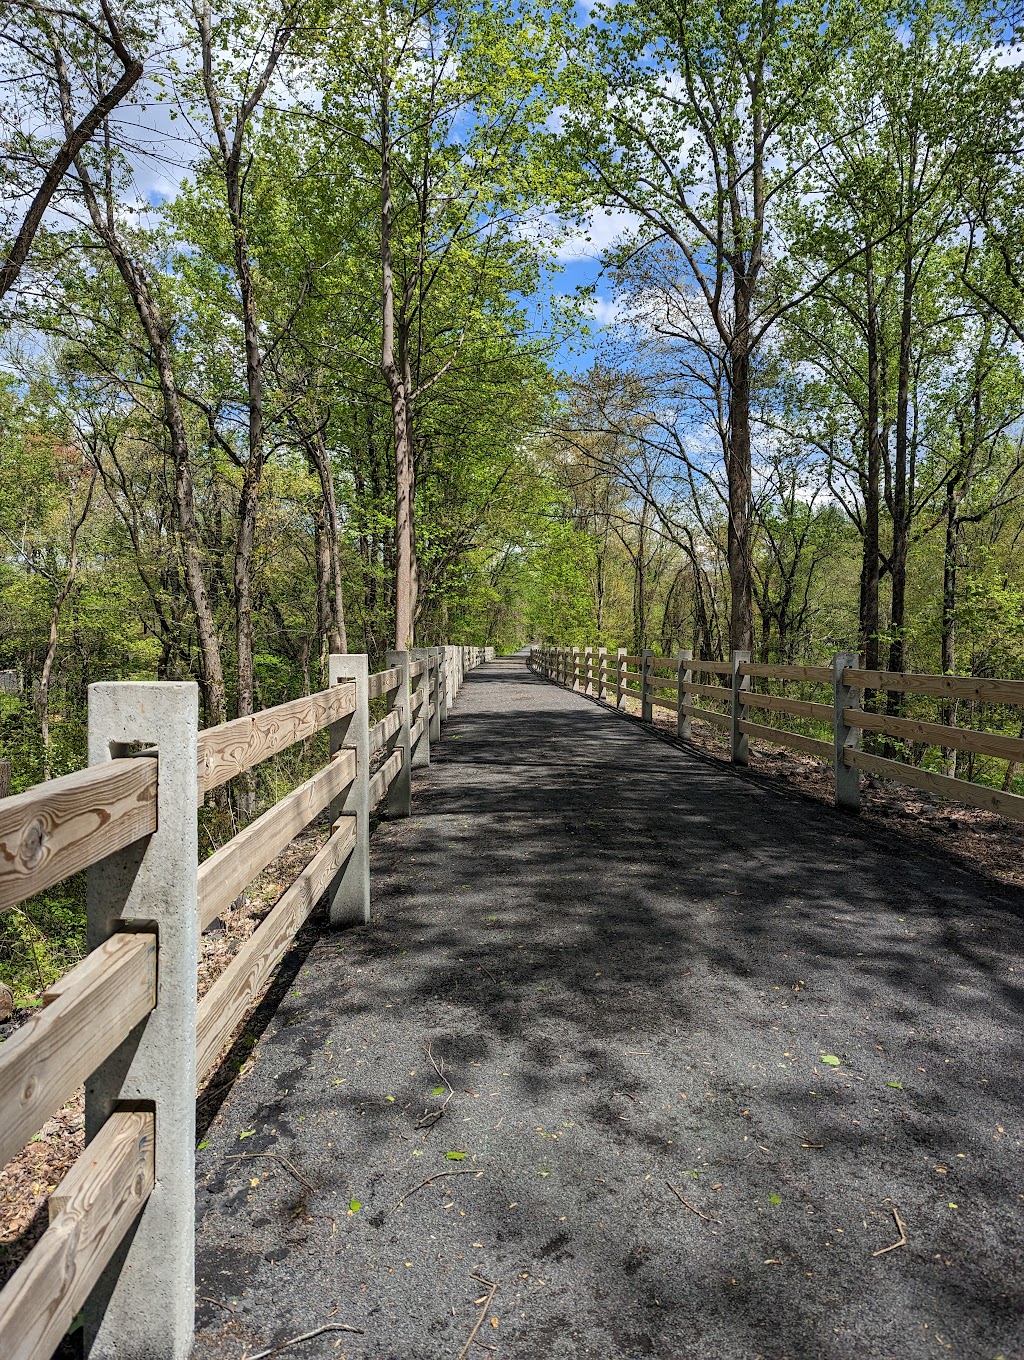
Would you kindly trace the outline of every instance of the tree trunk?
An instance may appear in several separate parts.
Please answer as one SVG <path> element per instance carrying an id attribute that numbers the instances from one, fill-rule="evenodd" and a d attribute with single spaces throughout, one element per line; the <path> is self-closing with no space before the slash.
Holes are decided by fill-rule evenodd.
<path id="1" fill-rule="evenodd" d="M 727 467 L 728 497 L 728 523 L 727 556 L 730 585 L 730 648 L 753 651 L 753 595 L 749 537 L 749 518 L 751 493 L 750 388 L 749 313 L 750 302 L 743 288 L 737 287 L 735 307 L 735 332 L 732 346 Z"/>
<path id="2" fill-rule="evenodd" d="M 329 651 L 344 654 L 348 649 L 345 616 L 340 544 L 341 538 L 339 513 L 332 466 L 322 431 L 317 431 L 307 447 L 320 481 L 324 511 L 323 519 L 330 573 L 328 582 L 330 610 L 324 617 L 324 633 L 329 635 Z"/>
<path id="3" fill-rule="evenodd" d="M 403 368 L 396 357 L 396 315 L 394 269 L 392 253 L 392 217 L 391 152 L 386 79 L 382 78 L 381 137 L 381 237 L 382 333 L 381 366 L 391 400 L 395 466 L 395 650 L 409 650 L 413 644 L 414 615 L 413 512 L 413 460 L 408 393 Z"/>
<path id="4" fill-rule="evenodd" d="M 865 278 L 867 309 L 866 328 L 868 370 L 867 374 L 866 469 L 862 490 L 864 501 L 864 527 L 860 606 L 860 645 L 866 669 L 877 669 L 879 656 L 880 492 L 882 457 L 881 412 L 878 313 L 875 291 L 872 248 L 869 241 L 865 251 Z"/>
<path id="5" fill-rule="evenodd" d="M 946 488 L 946 518 L 943 563 L 943 587 L 941 625 L 941 670 L 943 674 L 954 674 L 956 666 L 956 619 L 957 563 L 959 529 L 958 502 L 954 480 L 950 479 Z M 958 751 L 946 748 L 943 753 L 945 773 L 951 777 L 956 775 Z M 955 726 L 959 702 L 951 697 L 943 707 L 943 722 Z"/>
<path id="6" fill-rule="evenodd" d="M 895 447 L 891 511 L 893 530 L 890 562 L 891 580 L 891 634 L 888 665 L 890 672 L 902 673 L 905 667 L 905 617 L 909 537 L 913 490 L 909 473 L 909 438 L 910 381 L 914 274 L 910 225 L 905 229 L 903 279 L 898 366 Z M 895 717 L 903 711 L 903 695 L 897 691 L 889 691 L 886 712 Z M 890 741 L 887 752 L 895 758 L 898 752 Z"/>

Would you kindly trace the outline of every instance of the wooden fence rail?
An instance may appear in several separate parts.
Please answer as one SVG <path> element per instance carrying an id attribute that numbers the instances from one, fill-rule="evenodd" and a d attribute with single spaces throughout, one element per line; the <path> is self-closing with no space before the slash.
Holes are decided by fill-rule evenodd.
<path id="1" fill-rule="evenodd" d="M 368 820 L 375 804 L 386 797 L 389 816 L 411 814 L 410 768 L 429 763 L 429 750 L 467 672 L 495 656 L 492 648 L 444 646 L 388 654 L 385 670 L 369 675 L 366 657 L 332 657 L 329 689 L 199 732 L 197 686 L 177 683 L 105 685 L 90 687 L 90 768 L 0 800 L 0 909 L 10 907 L 87 868 L 90 953 L 43 997 L 44 1004 L 0 1048 L 0 1165 L 5 1165 L 85 1082 L 87 1147 L 50 1198 L 50 1226 L 0 1293 L 0 1356 L 5 1360 L 47 1360 L 82 1309 L 90 1359 L 127 1354 L 174 1360 L 190 1353 L 194 1308 L 194 1104 L 196 1088 L 216 1065 L 303 923 L 326 894 L 334 923 L 369 920 Z M 331 754 L 327 764 L 198 865 L 195 809 L 206 793 L 326 728 Z M 327 810 L 332 824 L 328 839 L 238 951 L 198 1005 L 194 998 L 199 936 L 301 832 Z M 370 727 L 370 700 L 385 699 L 386 716 Z"/>
<path id="2" fill-rule="evenodd" d="M 831 666 L 754 664 L 746 652 L 735 652 L 728 661 L 696 657 L 686 649 L 673 658 L 646 651 L 634 656 L 621 649 L 539 646 L 531 649 L 530 666 L 540 675 L 622 709 L 629 699 L 640 701 L 642 719 L 652 721 L 655 707 L 675 711 L 678 736 L 689 740 L 693 720 L 730 732 L 730 759 L 746 765 L 750 738 L 819 757 L 834 768 L 836 805 L 856 809 L 860 806 L 860 774 L 896 781 L 951 800 L 1024 822 L 1024 796 L 860 749 L 860 733 L 871 732 L 890 740 L 1006 761 L 1010 774 L 1024 762 L 1024 738 L 884 712 L 867 711 L 861 704 L 865 690 L 1024 709 L 1024 680 L 867 671 L 854 654 L 838 653 Z M 752 720 L 752 710 L 798 718 L 829 729 L 827 737 Z M 754 681 L 818 688 L 818 698 L 795 697 L 752 689 Z M 726 681 L 713 684 L 693 679 L 697 675 L 723 676 Z"/>

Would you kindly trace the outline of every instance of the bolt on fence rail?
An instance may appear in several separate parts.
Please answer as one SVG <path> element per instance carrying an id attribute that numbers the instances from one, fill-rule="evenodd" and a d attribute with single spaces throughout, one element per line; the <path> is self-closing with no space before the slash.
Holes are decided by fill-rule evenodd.
<path id="1" fill-rule="evenodd" d="M 673 711 L 678 737 L 689 741 L 693 720 L 712 724 L 728 734 L 731 762 L 747 765 L 750 738 L 815 756 L 833 767 L 836 805 L 855 811 L 860 807 L 861 774 L 899 782 L 949 800 L 1024 822 L 1024 796 L 860 749 L 860 734 L 866 730 L 897 741 L 912 741 L 946 751 L 974 753 L 1007 761 L 1011 770 L 1024 761 L 1024 738 L 871 711 L 862 706 L 865 691 L 1001 705 L 1024 709 L 1024 680 L 864 670 L 856 653 L 838 652 L 827 666 L 753 663 L 746 651 L 734 651 L 728 660 L 695 657 L 691 650 L 680 650 L 675 657 L 662 657 L 647 649 L 633 656 L 620 648 L 612 659 L 604 649 L 541 645 L 531 648 L 529 665 L 537 674 L 622 710 L 630 699 L 639 703 L 642 721 L 652 722 L 656 707 Z M 749 716 L 755 710 L 797 717 L 832 727 L 829 740 L 755 721 Z M 798 683 L 828 691 L 827 701 L 763 693 L 752 688 L 754 680 Z"/>
<path id="2" fill-rule="evenodd" d="M 84 1082 L 86 1089 L 86 1148 L 49 1200 L 50 1226 L 0 1293 L 0 1356 L 14 1360 L 48 1360 L 77 1315 L 84 1310 L 86 1354 L 93 1360 L 126 1355 L 155 1360 L 185 1360 L 191 1351 L 194 1307 L 195 1096 L 268 981 L 298 930 L 326 893 L 333 925 L 370 919 L 369 822 L 374 805 L 387 795 L 390 816 L 409 815 L 412 767 L 428 761 L 429 724 L 445 718 L 467 672 L 494 657 L 494 649 L 445 646 L 389 655 L 386 670 L 370 676 L 366 655 L 331 656 L 328 690 L 200 732 L 197 686 L 182 682 L 112 683 L 89 687 L 89 768 L 0 800 L 0 911 L 88 868 L 88 955 L 45 993 L 44 1004 L 0 1048 L 0 1165 L 6 1165 Z M 331 741 L 329 763 L 198 865 L 196 808 L 207 792 L 325 728 Z M 285 847 L 328 808 L 331 834 L 196 1005 L 199 937 Z M 368 704 L 382 697 L 388 711 L 371 728 Z M 371 776 L 371 753 L 384 755 Z"/>

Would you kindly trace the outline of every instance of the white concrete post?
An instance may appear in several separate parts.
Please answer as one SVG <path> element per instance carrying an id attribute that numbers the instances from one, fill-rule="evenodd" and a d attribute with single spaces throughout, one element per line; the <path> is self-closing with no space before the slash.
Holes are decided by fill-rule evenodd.
<path id="1" fill-rule="evenodd" d="M 745 710 L 740 701 L 740 693 L 750 690 L 750 677 L 740 673 L 740 666 L 750 661 L 750 652 L 746 650 L 735 650 L 731 653 L 732 669 L 731 712 L 731 759 L 733 763 L 745 766 L 749 764 L 749 737 L 740 730 L 739 724 L 745 717 Z"/>
<path id="2" fill-rule="evenodd" d="M 402 753 L 402 767 L 389 785 L 387 796 L 387 812 L 389 817 L 404 818 L 411 815 L 411 753 L 410 668 L 409 653 L 405 651 L 388 651 L 386 655 L 386 668 L 399 669 L 401 677 L 398 688 L 389 692 L 386 697 L 386 713 L 396 711 L 400 714 L 401 724 L 397 732 L 386 744 L 386 758 L 399 749 Z"/>
<path id="3" fill-rule="evenodd" d="M 433 713 L 429 717 L 429 742 L 433 744 L 440 741 L 442 716 L 440 699 L 441 679 L 440 648 L 433 647 L 428 650 L 428 702 L 433 704 Z"/>
<path id="4" fill-rule="evenodd" d="M 86 1082 L 86 1138 L 90 1141 L 117 1107 L 152 1109 L 155 1117 L 155 1186 L 135 1226 L 106 1268 L 85 1309 L 85 1347 L 91 1359 L 146 1356 L 147 1360 L 184 1360 L 191 1354 L 195 1301 L 195 1176 L 196 996 L 199 927 L 197 895 L 198 690 L 194 682 L 98 683 L 89 688 L 88 749 L 90 766 L 105 763 L 138 743 L 158 750 L 157 832 L 104 859 L 89 870 L 87 893 L 88 943 L 95 950 L 126 920 L 158 937 L 156 1008 Z"/>
<path id="5" fill-rule="evenodd" d="M 598 697 L 603 702 L 607 702 L 608 695 L 607 672 L 607 647 L 598 647 Z"/>
<path id="6" fill-rule="evenodd" d="M 412 742 L 411 769 L 430 766 L 430 720 L 429 716 L 430 678 L 429 671 L 430 649 L 416 648 L 411 652 L 412 659 L 424 661 L 424 671 L 414 680 L 413 693 L 425 696 L 412 720 L 413 728 L 422 721 L 422 725 L 419 736 Z"/>
<path id="7" fill-rule="evenodd" d="M 571 669 L 572 687 L 573 691 L 578 692 L 582 689 L 582 685 L 580 674 L 581 649 L 575 646 L 571 650 Z"/>
<path id="8" fill-rule="evenodd" d="M 585 693 L 589 696 L 593 696 L 594 692 L 594 647 L 588 646 L 584 650 Z"/>
<path id="9" fill-rule="evenodd" d="M 625 708 L 626 698 L 624 687 L 625 680 L 623 672 L 626 668 L 625 658 L 627 654 L 625 647 L 617 649 L 616 668 L 616 708 L 621 710 Z"/>
<path id="10" fill-rule="evenodd" d="M 860 782 L 858 769 L 844 765 L 844 750 L 856 749 L 859 743 L 860 729 L 848 726 L 843 710 L 861 708 L 860 687 L 848 686 L 843 682 L 843 672 L 847 669 L 860 669 L 860 657 L 855 653 L 843 652 L 836 655 L 833 662 L 835 805 L 853 810 L 860 810 Z"/>
<path id="11" fill-rule="evenodd" d="M 368 658 L 365 654 L 331 654 L 329 658 L 329 681 L 331 685 L 354 680 L 356 688 L 356 703 L 354 711 L 329 727 L 331 755 L 344 748 L 353 749 L 356 761 L 355 779 L 341 796 L 332 802 L 330 812 L 332 823 L 344 814 L 356 818 L 356 845 L 330 887 L 330 921 L 333 926 L 367 923 L 370 917 L 369 826 L 369 733 Z"/>
<path id="12" fill-rule="evenodd" d="M 448 713 L 449 695 L 447 657 L 447 650 L 445 646 L 440 646 L 436 649 L 437 655 L 437 703 L 439 722 L 442 723 L 447 720 Z"/>
<path id="13" fill-rule="evenodd" d="M 692 649 L 680 649 L 677 658 L 677 734 L 681 739 L 690 740 L 692 729 L 690 716 L 683 711 L 683 705 L 690 705 L 691 696 L 685 687 L 692 683 L 692 670 L 689 664 L 692 660 Z"/>
<path id="14" fill-rule="evenodd" d="M 642 721 L 649 723 L 653 722 L 653 711 L 651 682 L 653 678 L 653 659 L 655 654 L 651 649 L 643 648 L 641 655 L 641 693 Z"/>

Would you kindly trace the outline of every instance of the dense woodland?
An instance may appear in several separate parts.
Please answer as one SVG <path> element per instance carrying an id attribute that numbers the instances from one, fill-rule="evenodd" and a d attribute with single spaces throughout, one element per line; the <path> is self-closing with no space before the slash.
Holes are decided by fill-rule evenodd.
<path id="1" fill-rule="evenodd" d="M 653 0 L 580 6 L 511 0 L 416 3 L 9 0 L 0 13 L 0 123 L 4 171 L 0 209 L 0 670 L 7 671 L 0 737 L 15 791 L 83 764 L 86 685 L 101 678 L 196 678 L 208 724 L 323 686 L 328 653 L 461 641 L 510 649 L 538 640 L 806 660 L 857 647 L 871 667 L 1024 676 L 1024 200 L 1021 56 L 1015 13 L 972 1 Z M 558 271 L 590 248 L 601 259 L 582 288 Z"/>

